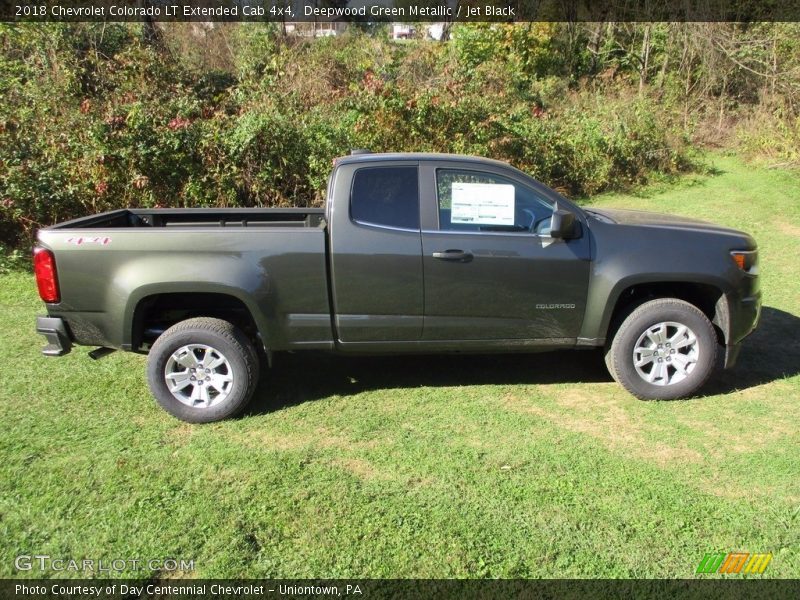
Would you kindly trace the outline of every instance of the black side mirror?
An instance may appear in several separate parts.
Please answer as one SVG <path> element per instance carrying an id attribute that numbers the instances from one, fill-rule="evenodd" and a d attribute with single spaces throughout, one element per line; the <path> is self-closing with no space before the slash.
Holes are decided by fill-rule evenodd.
<path id="1" fill-rule="evenodd" d="M 568 211 L 560 209 L 555 209 L 551 218 L 550 237 L 554 238 L 569 239 L 576 237 L 578 229 L 574 214 Z"/>

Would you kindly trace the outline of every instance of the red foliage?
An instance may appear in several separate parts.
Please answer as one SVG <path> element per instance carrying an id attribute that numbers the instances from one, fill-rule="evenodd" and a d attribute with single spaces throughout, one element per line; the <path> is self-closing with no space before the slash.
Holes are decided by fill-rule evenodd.
<path id="1" fill-rule="evenodd" d="M 176 130 L 185 128 L 191 125 L 191 120 L 187 118 L 179 117 L 174 117 L 168 124 L 168 128 L 174 131 Z"/>

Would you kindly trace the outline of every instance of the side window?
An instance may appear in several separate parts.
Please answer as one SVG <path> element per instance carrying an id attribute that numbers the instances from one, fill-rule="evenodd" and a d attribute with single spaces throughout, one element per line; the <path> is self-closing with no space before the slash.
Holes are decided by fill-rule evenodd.
<path id="1" fill-rule="evenodd" d="M 419 229 L 419 206 L 418 173 L 417 167 L 367 167 L 357 170 L 354 176 L 351 195 L 351 217 L 355 222 L 408 229 Z"/>
<path id="2" fill-rule="evenodd" d="M 520 232 L 525 233 L 544 233 L 549 226 L 549 219 L 553 211 L 553 206 L 533 191 L 509 179 L 485 172 L 467 170 L 441 169 L 437 172 L 437 188 L 440 230 Z"/>

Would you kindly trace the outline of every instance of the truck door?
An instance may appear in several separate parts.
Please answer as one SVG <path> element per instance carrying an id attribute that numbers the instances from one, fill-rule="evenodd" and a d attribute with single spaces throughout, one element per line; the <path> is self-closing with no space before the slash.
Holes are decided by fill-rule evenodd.
<path id="1" fill-rule="evenodd" d="M 383 160 L 375 165 L 367 161 L 338 165 L 329 199 L 331 284 L 335 323 L 339 341 L 345 343 L 407 341 L 421 340 L 423 316 L 423 283 L 419 210 L 419 179 L 417 162 Z"/>
<path id="2" fill-rule="evenodd" d="M 590 242 L 585 227 L 581 238 L 569 240 L 552 239 L 547 234 L 557 196 L 510 169 L 465 162 L 461 163 L 424 163 L 421 172 L 423 184 L 423 265 L 425 280 L 424 340 L 549 340 L 567 343 L 578 336 L 585 309 L 590 261 Z"/>

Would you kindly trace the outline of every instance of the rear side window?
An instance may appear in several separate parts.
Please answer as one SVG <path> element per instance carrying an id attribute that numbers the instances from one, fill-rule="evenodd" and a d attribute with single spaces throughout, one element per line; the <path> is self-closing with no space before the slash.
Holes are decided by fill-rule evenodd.
<path id="1" fill-rule="evenodd" d="M 355 222 L 408 229 L 419 229 L 419 211 L 418 168 L 409 166 L 364 168 L 356 171 L 353 182 L 351 198 L 351 217 Z"/>

